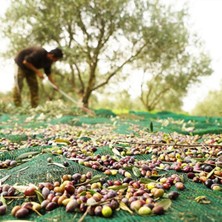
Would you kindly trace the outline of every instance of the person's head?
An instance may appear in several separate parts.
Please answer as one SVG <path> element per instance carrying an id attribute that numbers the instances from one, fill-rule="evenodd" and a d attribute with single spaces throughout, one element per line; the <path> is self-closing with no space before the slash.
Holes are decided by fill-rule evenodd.
<path id="1" fill-rule="evenodd" d="M 63 53 L 61 49 L 60 48 L 56 48 L 48 52 L 48 57 L 54 62 L 58 60 L 63 58 Z"/>

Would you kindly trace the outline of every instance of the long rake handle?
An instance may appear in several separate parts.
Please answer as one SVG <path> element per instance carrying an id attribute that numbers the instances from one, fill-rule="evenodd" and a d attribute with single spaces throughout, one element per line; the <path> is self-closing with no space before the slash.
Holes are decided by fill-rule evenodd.
<path id="1" fill-rule="evenodd" d="M 75 104 L 84 111 L 88 113 L 89 113 L 89 114 L 94 116 L 95 114 L 93 111 L 85 107 L 80 107 L 78 102 L 71 97 L 62 90 L 60 89 L 56 90 L 60 93 Z M 50 85 L 55 89 L 57 88 L 48 78 L 46 74 L 44 74 L 44 78 L 45 77 L 47 78 Z"/>

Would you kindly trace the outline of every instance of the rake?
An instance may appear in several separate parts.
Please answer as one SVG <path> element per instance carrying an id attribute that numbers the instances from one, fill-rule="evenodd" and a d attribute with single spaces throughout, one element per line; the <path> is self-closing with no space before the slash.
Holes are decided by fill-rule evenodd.
<path id="1" fill-rule="evenodd" d="M 85 107 L 79 105 L 79 103 L 67 94 L 62 90 L 60 88 L 58 89 L 57 88 L 48 78 L 48 77 L 45 73 L 44 75 L 44 79 L 45 77 L 48 81 L 49 85 L 53 87 L 55 89 L 57 89 L 57 91 L 65 97 L 76 105 L 77 105 L 77 107 L 81 109 L 91 115 L 94 116 L 95 114 L 93 111 Z"/>

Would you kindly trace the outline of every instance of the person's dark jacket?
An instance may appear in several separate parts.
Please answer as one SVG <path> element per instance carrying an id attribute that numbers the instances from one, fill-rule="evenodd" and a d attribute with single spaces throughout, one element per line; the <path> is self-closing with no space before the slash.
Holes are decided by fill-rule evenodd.
<path id="1" fill-rule="evenodd" d="M 31 70 L 23 64 L 24 59 L 25 60 L 30 63 L 38 69 L 44 69 L 44 71 L 46 75 L 50 75 L 51 73 L 51 68 L 52 62 L 47 56 L 48 52 L 43 48 L 39 47 L 32 47 L 24 49 L 23 50 L 19 52 L 15 58 L 15 61 L 18 66 L 27 73 L 30 72 L 34 72 Z"/>

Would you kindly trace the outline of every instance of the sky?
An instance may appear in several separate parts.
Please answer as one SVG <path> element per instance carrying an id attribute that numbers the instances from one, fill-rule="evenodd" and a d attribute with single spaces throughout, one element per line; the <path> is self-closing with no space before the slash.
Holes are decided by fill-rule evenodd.
<path id="1" fill-rule="evenodd" d="M 184 100 L 184 104 L 183 109 L 188 112 L 192 111 L 196 104 L 204 99 L 207 95 L 210 90 L 215 90 L 220 88 L 222 80 L 222 57 L 221 53 L 222 45 L 222 32 L 220 31 L 221 27 L 222 15 L 221 11 L 222 7 L 222 0 L 161 0 L 167 3 L 172 3 L 181 7 L 184 3 L 188 4 L 190 17 L 189 21 L 191 25 L 190 28 L 197 33 L 204 43 L 206 52 L 208 52 L 212 59 L 212 67 L 214 71 L 210 77 L 204 77 L 200 84 L 195 85 L 190 88 L 188 94 Z M 13 86 L 14 72 L 14 64 L 13 59 L 6 60 L 0 59 L 0 92 L 6 92 L 11 90 Z M 0 15 L 1 17 L 9 5 L 11 0 L 1 0 Z M 7 48 L 7 43 L 4 39 L 0 39 L 0 50 L 3 51 Z"/>

